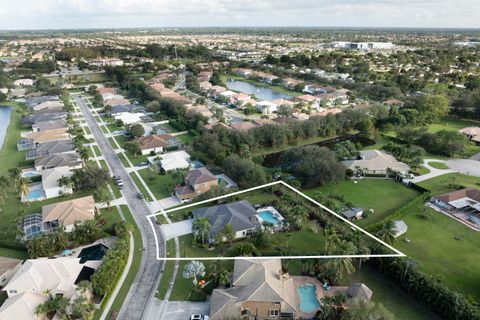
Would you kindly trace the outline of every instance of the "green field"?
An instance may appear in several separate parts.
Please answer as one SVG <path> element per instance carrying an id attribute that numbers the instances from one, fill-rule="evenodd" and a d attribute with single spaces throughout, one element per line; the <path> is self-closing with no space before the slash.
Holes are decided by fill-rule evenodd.
<path id="1" fill-rule="evenodd" d="M 475 231 L 448 217 L 431 209 L 427 209 L 430 214 L 430 219 L 420 218 L 419 214 L 426 208 L 422 205 L 417 210 L 406 215 L 403 219 L 408 226 L 408 231 L 394 245 L 397 249 L 410 256 L 419 263 L 421 268 L 427 273 L 436 277 L 451 289 L 466 295 L 472 295 L 478 300 L 480 296 L 480 269 L 478 265 L 480 258 L 480 232 Z M 400 240 L 406 237 L 410 239 L 410 244 Z"/>
<path id="2" fill-rule="evenodd" d="M 440 122 L 432 124 L 428 126 L 428 131 L 432 133 L 434 133 L 442 130 L 451 131 L 457 131 L 463 128 L 473 126 L 480 126 L 480 122 L 472 120 L 463 119 L 445 118 L 440 121 Z"/>
<path id="3" fill-rule="evenodd" d="M 374 209 L 374 213 L 367 218 L 355 222 L 360 226 L 364 226 L 372 224 L 382 220 L 399 208 L 405 205 L 417 196 L 418 192 L 392 180 L 376 179 L 359 180 L 357 184 L 350 180 L 346 180 L 339 183 L 325 186 L 313 189 L 305 190 L 307 195 L 312 196 L 317 192 L 325 194 L 339 194 L 344 196 L 346 201 L 351 202 L 356 207 L 360 207 L 364 209 Z"/>
<path id="4" fill-rule="evenodd" d="M 163 273 L 157 289 L 156 297 L 161 300 L 163 300 L 168 289 L 168 285 L 172 280 L 175 262 L 176 261 L 166 261 Z M 167 240 L 167 257 L 175 257 L 175 246 L 174 239 Z"/>
<path id="5" fill-rule="evenodd" d="M 157 199 L 160 199 L 168 197 L 174 192 L 174 186 L 172 176 L 168 174 L 162 174 L 154 173 L 149 169 L 144 169 L 138 171 L 138 172 L 153 193 Z"/>
<path id="6" fill-rule="evenodd" d="M 419 185 L 431 191 L 432 195 L 438 195 L 452 191 L 453 189 L 452 185 L 456 185 L 461 186 L 467 188 L 473 188 L 478 189 L 480 185 L 480 178 L 456 173 L 451 173 L 440 176 L 424 181 L 420 182 Z"/>

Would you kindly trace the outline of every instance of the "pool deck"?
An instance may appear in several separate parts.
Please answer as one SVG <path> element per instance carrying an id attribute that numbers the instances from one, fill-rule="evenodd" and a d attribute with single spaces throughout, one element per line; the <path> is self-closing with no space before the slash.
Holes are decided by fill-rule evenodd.
<path id="1" fill-rule="evenodd" d="M 328 291 L 323 289 L 323 284 L 317 279 L 312 277 L 304 276 L 290 276 L 294 280 L 297 308 L 298 306 L 297 315 L 298 317 L 304 319 L 310 319 L 315 316 L 316 311 L 312 313 L 306 313 L 302 312 L 299 308 L 300 302 L 300 298 L 296 289 L 301 286 L 308 283 L 316 285 L 316 293 L 318 301 L 322 304 L 322 299 L 325 297 L 332 297 L 332 296 L 347 292 L 348 287 L 344 286 L 339 286 L 331 287 Z"/>

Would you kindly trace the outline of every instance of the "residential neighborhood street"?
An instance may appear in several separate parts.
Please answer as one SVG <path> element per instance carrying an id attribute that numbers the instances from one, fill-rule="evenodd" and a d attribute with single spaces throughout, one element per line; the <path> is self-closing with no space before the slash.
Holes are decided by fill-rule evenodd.
<path id="1" fill-rule="evenodd" d="M 137 199 L 136 195 L 139 191 L 127 172 L 116 154 L 103 134 L 83 99 L 78 95 L 74 97 L 81 110 L 88 124 L 104 158 L 111 167 L 113 175 L 121 177 L 124 183 L 122 194 L 127 203 L 140 230 L 143 241 L 143 251 L 141 265 L 119 315 L 119 319 L 144 319 L 155 291 L 163 266 L 164 262 L 156 259 L 156 245 L 150 224 L 145 216 L 152 213 L 144 200 Z M 164 254 L 164 239 L 161 231 L 157 229 L 157 233 L 159 237 L 160 256 Z"/>

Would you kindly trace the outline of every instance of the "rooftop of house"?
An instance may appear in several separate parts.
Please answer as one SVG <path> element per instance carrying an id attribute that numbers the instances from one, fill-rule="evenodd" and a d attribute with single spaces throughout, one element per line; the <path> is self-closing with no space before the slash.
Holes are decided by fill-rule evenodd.
<path id="1" fill-rule="evenodd" d="M 235 260 L 232 287 L 227 289 L 215 289 L 212 294 L 211 303 L 210 316 L 214 319 L 223 319 L 231 315 L 235 316 L 240 315 L 242 303 L 247 301 L 258 302 L 269 302 L 280 303 L 281 311 L 294 313 L 297 311 L 295 286 L 293 279 L 282 275 L 281 259 L 259 260 L 251 260 L 243 259 L 241 260 Z"/>
<path id="2" fill-rule="evenodd" d="M 343 161 L 343 164 L 348 168 L 353 170 L 358 167 L 361 169 L 372 171 L 386 171 L 388 168 L 394 171 L 398 171 L 400 172 L 407 171 L 411 168 L 406 164 L 397 160 L 392 156 L 380 150 L 361 150 L 360 153 L 360 159 L 356 160 L 351 160 Z"/>
<path id="3" fill-rule="evenodd" d="M 58 180 L 63 177 L 71 177 L 73 173 L 72 172 L 68 166 L 60 166 L 62 167 L 57 167 L 50 169 L 43 170 L 42 175 L 42 185 L 44 190 L 57 187 L 59 186 Z"/>
<path id="4" fill-rule="evenodd" d="M 212 226 L 211 234 L 214 235 L 221 231 L 227 224 L 231 224 L 235 231 L 239 231 L 251 229 L 260 224 L 258 221 L 252 221 L 252 217 L 257 215 L 255 208 L 246 200 L 209 207 L 196 209 L 192 213 L 194 217 L 201 217 L 208 218 Z"/>
<path id="5" fill-rule="evenodd" d="M 36 123 L 32 125 L 32 129 L 40 131 L 51 130 L 53 129 L 66 128 L 68 127 L 67 122 L 65 119 L 57 119 L 55 120 L 50 120 L 39 122 Z"/>
<path id="6" fill-rule="evenodd" d="M 69 225 L 73 225 L 77 221 L 84 221 L 93 219 L 95 215 L 95 202 L 93 196 L 88 196 L 84 197 L 44 206 L 42 208 L 42 218 L 44 222 L 57 220 L 64 224 L 65 226 Z"/>
<path id="7" fill-rule="evenodd" d="M 37 306 L 45 302 L 48 298 L 42 293 L 24 292 L 21 294 L 19 294 L 10 298 L 6 299 L 0 308 L 0 320 L 22 319 L 23 320 L 36 320 L 41 319 L 35 313 Z"/>
<path id="8" fill-rule="evenodd" d="M 35 160 L 35 167 L 39 167 L 39 166 L 47 168 L 59 167 L 68 166 L 76 166 L 82 163 L 80 156 L 76 153 L 66 153 L 62 154 L 54 154 L 41 158 Z M 64 140 L 67 141 L 72 141 L 70 140 Z"/>
<path id="9" fill-rule="evenodd" d="M 34 132 L 28 135 L 27 137 L 31 139 L 36 143 L 40 143 L 48 141 L 59 140 L 65 140 L 69 138 L 68 129 L 66 128 L 58 128 L 56 129 L 52 129 L 38 132 Z"/>
<path id="10" fill-rule="evenodd" d="M 203 167 L 202 168 L 194 169 L 188 172 L 185 178 L 185 180 L 186 184 L 192 186 L 204 183 L 212 182 L 217 180 L 217 177 L 212 174 L 207 168 Z"/>
<path id="11" fill-rule="evenodd" d="M 146 150 L 156 148 L 161 148 L 174 144 L 176 139 L 175 137 L 169 134 L 157 134 L 155 135 L 143 136 L 137 139 L 138 144 L 139 143 L 140 147 L 142 150 Z"/>
<path id="12" fill-rule="evenodd" d="M 475 189 L 471 188 L 464 188 L 466 189 L 457 190 L 437 196 L 434 198 L 436 199 L 443 202 L 447 203 L 458 200 L 464 198 L 469 198 L 477 202 L 480 202 L 480 190 Z"/>

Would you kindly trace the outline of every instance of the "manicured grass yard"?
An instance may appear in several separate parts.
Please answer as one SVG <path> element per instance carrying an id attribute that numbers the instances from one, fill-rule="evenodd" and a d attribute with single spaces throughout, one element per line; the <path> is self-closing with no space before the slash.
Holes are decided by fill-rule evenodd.
<path id="1" fill-rule="evenodd" d="M 172 176 L 168 174 L 164 174 L 152 173 L 150 169 L 145 169 L 137 171 L 141 176 L 150 189 L 158 199 L 169 197 L 174 191 L 174 186 Z"/>
<path id="2" fill-rule="evenodd" d="M 159 284 L 157 290 L 156 297 L 161 300 L 163 300 L 167 291 L 169 283 L 171 282 L 173 274 L 175 261 L 166 261 L 165 267 Z M 171 239 L 167 241 L 167 257 L 174 257 L 175 255 L 175 244 L 173 239 Z"/>
<path id="3" fill-rule="evenodd" d="M 445 175 L 439 176 L 419 183 L 419 185 L 430 190 L 431 190 L 432 195 L 438 195 L 452 191 L 453 189 L 452 185 L 459 185 L 468 188 L 479 188 L 480 178 L 465 175 L 456 173 L 451 173 Z"/>
<path id="4" fill-rule="evenodd" d="M 374 209 L 374 213 L 365 219 L 356 221 L 359 226 L 364 226 L 372 224 L 382 220 L 389 215 L 415 198 L 418 194 L 418 192 L 392 180 L 376 179 L 359 180 L 356 184 L 350 180 L 313 189 L 305 190 L 307 195 L 312 196 L 318 191 L 325 194 L 340 194 L 344 196 L 346 201 L 350 202 L 356 207 L 360 207 L 365 210 L 370 208 Z"/>
<path id="5" fill-rule="evenodd" d="M 428 162 L 428 166 L 429 165 L 434 168 L 442 170 L 446 170 L 450 168 L 444 163 L 443 162 L 431 161 L 432 162 Z"/>
<path id="6" fill-rule="evenodd" d="M 408 226 L 408 232 L 393 245 L 398 249 L 411 257 L 419 263 L 421 268 L 427 273 L 437 277 L 450 288 L 463 294 L 473 296 L 480 300 L 480 269 L 478 265 L 480 258 L 480 232 L 474 231 L 460 223 L 429 208 L 431 219 L 421 219 L 418 214 L 425 209 L 421 206 L 415 211 L 402 218 Z M 406 237 L 410 239 L 410 244 L 400 240 Z"/>
<path id="7" fill-rule="evenodd" d="M 480 122 L 471 120 L 464 119 L 444 118 L 446 119 L 442 119 L 439 123 L 435 123 L 428 126 L 428 131 L 434 133 L 442 130 L 451 131 L 457 131 L 463 128 L 473 126 L 480 126 Z"/>

